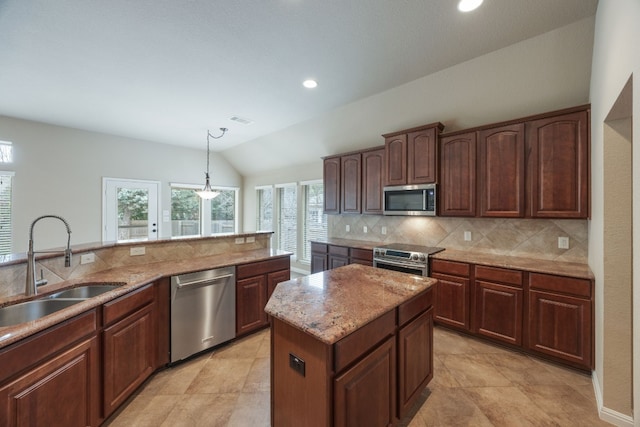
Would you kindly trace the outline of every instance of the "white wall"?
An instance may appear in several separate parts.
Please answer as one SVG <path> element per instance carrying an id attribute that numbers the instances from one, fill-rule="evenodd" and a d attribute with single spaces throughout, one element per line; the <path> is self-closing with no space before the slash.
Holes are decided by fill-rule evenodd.
<path id="1" fill-rule="evenodd" d="M 56 214 L 68 219 L 72 232 L 72 245 L 101 241 L 102 177 L 152 180 L 161 181 L 161 210 L 170 210 L 170 182 L 204 184 L 204 173 L 206 169 L 206 135 L 203 135 L 203 150 L 193 149 L 125 138 L 0 116 L 0 139 L 14 142 L 14 163 L 10 165 L 0 165 L 0 170 L 15 171 L 13 206 L 13 252 L 23 252 L 27 248 L 29 226 L 32 220 L 43 214 Z M 242 187 L 242 177 L 218 153 L 211 153 L 212 185 Z M 67 241 L 63 226 L 47 227 L 39 224 L 35 231 L 36 249 L 60 247 Z M 160 223 L 160 237 L 169 237 L 171 232 L 169 224 Z"/>
<path id="2" fill-rule="evenodd" d="M 614 402 L 631 395 L 631 390 L 612 387 L 604 389 L 605 378 L 610 370 L 619 369 L 628 355 L 616 355 L 615 349 L 603 348 L 606 332 L 604 319 L 608 308 L 604 296 L 604 260 L 609 255 L 604 252 L 604 180 L 604 128 L 603 124 L 620 93 L 630 77 L 640 75 L 640 56 L 637 49 L 640 44 L 640 3 L 636 0 L 600 0 L 596 20 L 592 72 L 590 91 L 592 110 L 591 128 L 592 148 L 591 160 L 592 174 L 592 219 L 589 225 L 589 264 L 596 278 L 596 386 L 604 404 L 602 415 L 613 418 L 622 415 L 616 422 L 628 422 L 631 417 L 626 411 L 608 411 L 607 402 Z M 633 110 L 635 114 L 632 122 L 633 178 L 633 222 L 640 225 L 640 151 L 638 147 L 640 130 L 640 84 L 637 80 L 633 85 Z M 634 408 L 640 407 L 640 347 L 640 277 L 633 275 L 634 312 L 633 316 L 634 344 Z M 640 227 L 636 226 L 633 231 L 633 247 L 640 247 Z M 636 249 L 633 268 L 640 268 L 640 261 Z M 619 328 L 629 328 L 633 319 L 627 319 L 628 324 L 620 324 Z M 640 419 L 635 419 L 635 425 L 640 425 Z"/>

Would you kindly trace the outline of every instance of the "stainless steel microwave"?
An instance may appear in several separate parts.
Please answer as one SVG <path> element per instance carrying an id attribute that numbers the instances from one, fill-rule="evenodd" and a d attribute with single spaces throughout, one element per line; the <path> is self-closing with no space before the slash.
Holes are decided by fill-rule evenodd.
<path id="1" fill-rule="evenodd" d="M 436 216 L 436 184 L 425 184 L 421 185 L 389 186 L 383 188 L 383 211 L 384 215 Z"/>

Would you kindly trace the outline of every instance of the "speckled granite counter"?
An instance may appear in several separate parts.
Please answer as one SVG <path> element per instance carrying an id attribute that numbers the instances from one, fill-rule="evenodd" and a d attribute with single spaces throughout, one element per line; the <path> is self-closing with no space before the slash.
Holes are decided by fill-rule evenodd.
<path id="1" fill-rule="evenodd" d="M 292 253 L 273 249 L 259 249 L 249 251 L 233 252 L 178 261 L 164 261 L 132 266 L 121 267 L 103 271 L 79 278 L 58 283 L 39 287 L 39 295 L 32 297 L 17 296 L 0 300 L 0 307 L 14 303 L 35 299 L 59 290 L 90 284 L 117 284 L 121 286 L 104 294 L 78 303 L 72 306 L 36 320 L 13 326 L 0 327 L 0 348 L 4 347 L 88 310 L 161 278 L 185 273 L 241 264 L 281 257 L 289 257 Z"/>
<path id="2" fill-rule="evenodd" d="M 376 318 L 400 305 L 434 285 L 437 281 L 431 278 L 414 276 L 356 264 L 351 264 L 346 266 L 283 282 L 277 286 L 265 308 L 268 314 L 306 333 L 327 344 L 332 344 Z"/>
<path id="3" fill-rule="evenodd" d="M 584 279 L 594 279 L 593 274 L 587 264 L 572 263 L 548 260 L 529 258 L 514 257 L 502 255 L 498 255 L 468 251 L 447 250 L 430 256 L 433 259 L 437 259 L 483 265 L 521 270 L 525 271 L 559 275 Z"/>

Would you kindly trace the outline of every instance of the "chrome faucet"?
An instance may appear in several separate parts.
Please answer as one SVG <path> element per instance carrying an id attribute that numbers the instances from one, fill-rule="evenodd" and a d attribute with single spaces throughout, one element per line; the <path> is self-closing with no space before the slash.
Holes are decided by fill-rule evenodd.
<path id="1" fill-rule="evenodd" d="M 70 267 L 72 253 L 70 247 L 70 243 L 71 231 L 69 225 L 65 219 L 59 216 L 53 215 L 46 215 L 36 218 L 31 224 L 29 234 L 27 258 L 27 271 L 25 292 L 26 296 L 37 295 L 37 287 L 46 284 L 47 280 L 42 277 L 39 281 L 36 278 L 35 253 L 64 253 L 65 259 L 65 267 Z M 63 252 L 59 251 L 42 251 L 34 252 L 33 247 L 33 232 L 35 224 L 40 220 L 45 218 L 53 218 L 58 219 L 64 223 L 68 234 L 67 247 Z"/>

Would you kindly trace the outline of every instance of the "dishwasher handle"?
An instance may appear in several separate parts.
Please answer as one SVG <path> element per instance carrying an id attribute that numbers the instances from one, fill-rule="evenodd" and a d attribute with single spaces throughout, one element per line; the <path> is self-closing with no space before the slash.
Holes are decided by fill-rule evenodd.
<path id="1" fill-rule="evenodd" d="M 187 282 L 183 284 L 179 284 L 177 285 L 177 289 L 181 289 L 190 287 L 195 286 L 197 286 L 209 283 L 213 284 L 218 281 L 229 278 L 234 277 L 234 274 L 225 274 L 227 275 L 223 275 L 212 278 L 209 278 Z"/>

